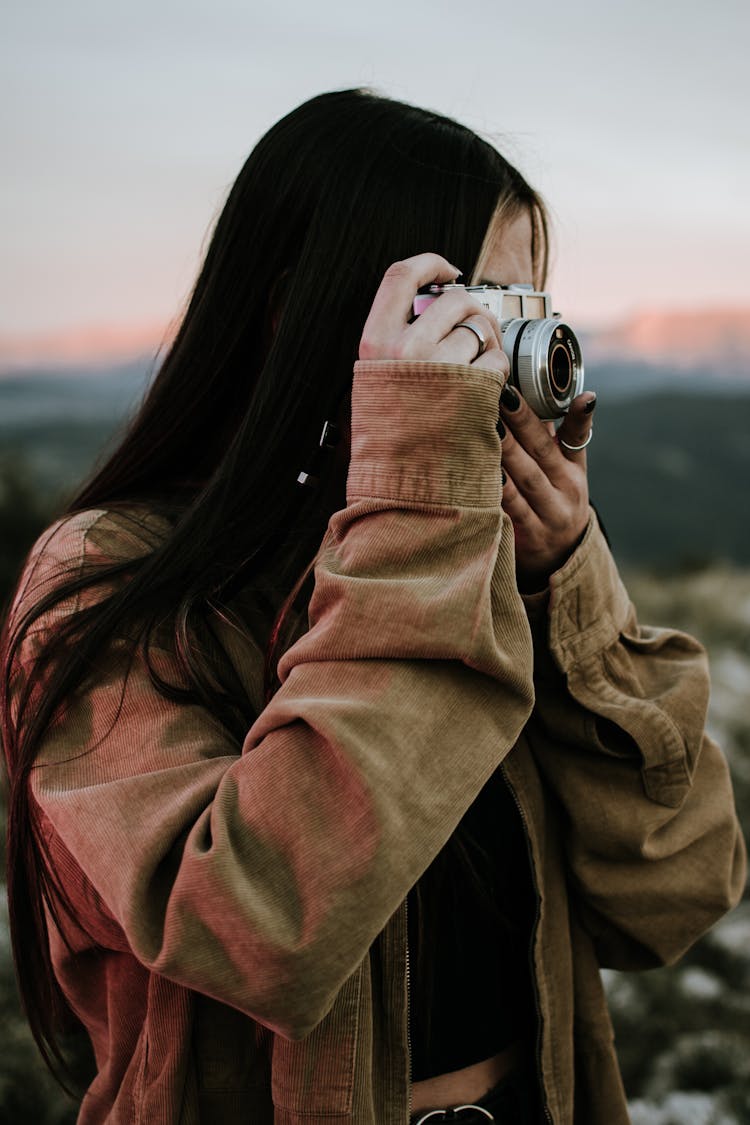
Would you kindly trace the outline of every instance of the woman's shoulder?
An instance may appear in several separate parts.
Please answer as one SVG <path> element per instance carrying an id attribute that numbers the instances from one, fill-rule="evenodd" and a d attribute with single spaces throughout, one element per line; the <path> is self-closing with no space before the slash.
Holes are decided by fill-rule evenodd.
<path id="1" fill-rule="evenodd" d="M 31 608 L 64 584 L 75 580 L 99 567 L 131 561 L 155 550 L 169 532 L 170 523 L 164 515 L 144 506 L 113 506 L 106 508 L 92 508 L 69 513 L 58 519 L 45 529 L 31 548 L 22 571 L 11 610 L 11 619 L 19 619 Z"/>
<path id="2" fill-rule="evenodd" d="M 85 509 L 68 514 L 55 521 L 39 537 L 29 553 L 29 562 L 42 558 L 53 565 L 57 562 L 81 566 L 88 560 L 118 562 L 138 557 L 155 549 L 169 532 L 170 522 L 164 515 L 146 506 L 113 506 L 106 508 Z"/>

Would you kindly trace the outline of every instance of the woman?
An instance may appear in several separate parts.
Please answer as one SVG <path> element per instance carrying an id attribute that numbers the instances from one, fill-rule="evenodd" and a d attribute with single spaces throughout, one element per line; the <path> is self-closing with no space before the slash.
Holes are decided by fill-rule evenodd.
<path id="1" fill-rule="evenodd" d="M 123 443 L 31 553 L 4 636 L 4 741 L 11 782 L 9 888 L 17 966 L 31 1026 L 49 1062 L 62 1064 L 54 1033 L 66 1009 L 87 1028 L 97 1068 L 82 1104 L 80 1121 L 405 1123 L 410 1120 L 620 1122 L 628 1120 L 597 968 L 651 966 L 675 959 L 740 896 L 745 861 L 723 757 L 703 733 L 707 676 L 700 646 L 677 632 L 640 629 L 587 500 L 585 459 L 594 395 L 579 395 L 555 436 L 509 386 L 497 323 L 460 289 L 444 295 L 416 320 L 409 315 L 419 286 L 467 278 L 543 284 L 548 249 L 542 202 L 495 150 L 455 122 L 361 90 L 315 97 L 278 123 L 258 144 L 230 193 L 176 340 Z"/>

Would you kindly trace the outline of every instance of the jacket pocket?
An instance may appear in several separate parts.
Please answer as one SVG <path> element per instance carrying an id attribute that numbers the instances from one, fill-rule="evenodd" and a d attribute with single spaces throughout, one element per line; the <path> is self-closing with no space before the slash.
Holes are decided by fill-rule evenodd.
<path id="1" fill-rule="evenodd" d="M 702 650 L 692 639 L 669 630 L 641 630 L 638 636 L 622 632 L 618 642 L 605 651 L 570 670 L 568 683 L 572 695 L 598 718 L 608 720 L 630 737 L 640 758 L 644 791 L 651 800 L 664 806 L 676 808 L 682 804 L 692 784 L 691 754 L 688 743 L 690 730 L 702 731 L 703 721 L 700 685 L 692 683 L 692 677 L 683 678 L 679 673 L 684 670 L 684 656 L 691 662 Z M 596 723 L 599 734 L 606 728 Z"/>
<path id="2" fill-rule="evenodd" d="M 364 968 L 362 964 L 343 985 L 330 1011 L 313 1031 L 303 1039 L 294 1041 L 275 1035 L 272 1062 L 272 1091 L 274 1104 L 279 1108 L 310 1116 L 317 1114 L 347 1116 L 352 1113 L 355 1063 L 360 1021 L 360 1006 Z"/>

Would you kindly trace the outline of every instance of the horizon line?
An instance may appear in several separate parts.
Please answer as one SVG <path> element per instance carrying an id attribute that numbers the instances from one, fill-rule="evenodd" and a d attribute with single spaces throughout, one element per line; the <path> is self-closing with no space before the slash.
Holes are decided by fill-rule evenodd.
<path id="1" fill-rule="evenodd" d="M 172 343 L 179 326 L 179 319 L 168 321 L 151 321 L 125 325 L 102 322 L 65 328 L 17 333 L 0 333 L 0 370 L 21 372 L 34 367 L 67 368 L 78 363 L 88 366 L 123 363 L 150 358 L 155 361 Z M 575 331 L 598 338 L 597 344 L 605 347 L 610 340 L 621 347 L 625 342 L 622 334 L 638 324 L 641 330 L 632 341 L 636 352 L 658 351 L 661 345 L 671 352 L 667 339 L 659 339 L 658 328 L 677 330 L 687 325 L 692 327 L 692 344 L 700 344 L 720 321 L 726 324 L 735 323 L 741 330 L 742 342 L 750 349 L 750 305 L 727 306 L 718 303 L 712 307 L 669 306 L 649 307 L 627 311 L 618 319 L 578 326 Z"/>

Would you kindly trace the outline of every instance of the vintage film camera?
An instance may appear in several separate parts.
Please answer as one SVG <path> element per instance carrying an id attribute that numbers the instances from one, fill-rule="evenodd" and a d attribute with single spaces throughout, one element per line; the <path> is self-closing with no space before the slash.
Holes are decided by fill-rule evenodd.
<path id="1" fill-rule="evenodd" d="M 505 286 L 485 284 L 481 285 L 433 284 L 421 289 L 415 299 L 413 309 L 415 316 L 420 315 L 432 301 L 451 289 L 465 289 L 479 299 L 482 305 L 500 322 L 502 347 L 510 362 L 510 383 L 519 389 L 525 400 L 541 419 L 552 420 L 565 414 L 573 398 L 584 389 L 584 368 L 580 344 L 571 329 L 559 319 L 559 314 L 552 314 L 551 294 L 535 291 L 532 285 L 516 284 Z"/>

